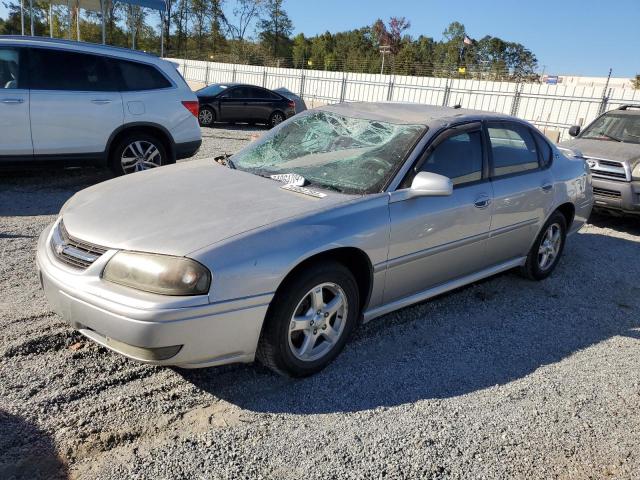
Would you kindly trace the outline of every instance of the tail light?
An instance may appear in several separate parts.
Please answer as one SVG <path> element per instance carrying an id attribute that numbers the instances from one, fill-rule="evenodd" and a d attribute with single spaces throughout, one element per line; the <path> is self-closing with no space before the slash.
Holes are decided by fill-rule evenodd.
<path id="1" fill-rule="evenodd" d="M 197 118 L 198 118 L 199 114 L 199 102 L 197 101 L 182 101 L 183 106 L 188 110 Z"/>
<path id="2" fill-rule="evenodd" d="M 292 100 L 291 99 L 288 103 L 288 106 L 292 109 L 293 109 L 295 113 L 296 110 L 296 105 L 294 101 Z"/>

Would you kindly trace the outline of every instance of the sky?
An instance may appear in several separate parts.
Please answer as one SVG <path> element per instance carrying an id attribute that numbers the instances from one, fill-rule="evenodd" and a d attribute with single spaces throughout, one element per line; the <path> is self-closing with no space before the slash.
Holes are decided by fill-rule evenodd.
<path id="1" fill-rule="evenodd" d="M 420 0 L 285 0 L 284 6 L 294 24 L 296 33 L 311 35 L 326 31 L 335 32 L 372 24 L 378 18 L 387 19 L 392 16 L 405 16 L 411 23 L 409 34 L 416 37 L 421 34 L 441 40 L 443 30 L 454 20 L 463 23 L 470 37 L 480 39 L 486 34 L 521 43 L 537 56 L 540 68 L 546 65 L 545 72 L 552 74 L 606 76 L 610 67 L 616 77 L 633 77 L 640 71 L 640 0 Z"/>
<path id="2" fill-rule="evenodd" d="M 606 76 L 612 67 L 614 77 L 632 77 L 640 73 L 640 0 L 284 0 L 284 6 L 295 26 L 294 34 L 303 33 L 308 36 L 329 31 L 333 33 L 373 24 L 378 17 L 387 20 L 392 16 L 406 16 L 412 23 L 408 33 L 415 37 L 422 34 L 439 40 L 448 24 L 454 21 L 463 22 L 470 37 L 479 39 L 486 35 L 498 36 L 504 40 L 522 43 L 537 56 L 540 69 L 549 74 L 567 75 Z M 235 0 L 226 0 L 227 10 L 231 10 Z M 6 16 L 6 9 L 0 4 L 0 17 Z"/>

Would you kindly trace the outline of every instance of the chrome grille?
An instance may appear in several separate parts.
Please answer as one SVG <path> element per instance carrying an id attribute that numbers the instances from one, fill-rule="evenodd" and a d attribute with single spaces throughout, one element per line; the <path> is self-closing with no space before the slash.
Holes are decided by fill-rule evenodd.
<path id="1" fill-rule="evenodd" d="M 629 168 L 624 163 L 620 162 L 592 157 L 585 157 L 585 159 L 589 165 L 592 176 L 619 181 L 631 181 Z"/>
<path id="2" fill-rule="evenodd" d="M 52 236 L 51 245 L 53 251 L 57 259 L 66 264 L 72 267 L 83 270 L 88 267 L 103 254 L 107 251 L 107 249 L 75 238 L 69 235 L 64 225 L 63 221 L 60 221 Z"/>
<path id="3" fill-rule="evenodd" d="M 593 187 L 593 192 L 595 196 L 610 198 L 621 198 L 621 192 L 616 191 L 597 187 Z"/>

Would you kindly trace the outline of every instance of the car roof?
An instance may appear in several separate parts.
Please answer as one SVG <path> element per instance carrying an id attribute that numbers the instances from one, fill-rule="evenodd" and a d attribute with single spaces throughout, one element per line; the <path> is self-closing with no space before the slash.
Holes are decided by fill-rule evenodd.
<path id="1" fill-rule="evenodd" d="M 521 120 L 506 115 L 469 109 L 399 102 L 348 102 L 319 107 L 320 110 L 328 111 L 349 117 L 363 118 L 397 124 L 407 124 L 431 126 L 438 125 L 443 125 L 462 120 L 483 120 L 488 119 L 520 121 Z"/>
<path id="2" fill-rule="evenodd" d="M 93 53 L 116 56 L 124 58 L 138 59 L 147 61 L 162 60 L 157 56 L 144 52 L 121 47 L 61 39 L 57 39 L 42 37 L 23 36 L 17 35 L 0 35 L 0 45 L 7 44 L 22 46 L 31 46 L 55 48 Z"/>
<path id="3" fill-rule="evenodd" d="M 606 112 L 605 111 L 605 115 L 613 114 L 618 115 L 639 116 L 640 114 L 640 109 L 624 109 L 626 110 L 618 109 L 613 109 L 615 110 L 610 110 Z"/>
<path id="4" fill-rule="evenodd" d="M 266 90 L 270 90 L 266 88 L 258 85 L 244 83 L 230 82 L 218 82 L 214 84 L 209 84 L 208 86 L 216 85 L 221 86 L 232 87 L 236 87 L 240 86 L 247 87 L 258 88 Z"/>

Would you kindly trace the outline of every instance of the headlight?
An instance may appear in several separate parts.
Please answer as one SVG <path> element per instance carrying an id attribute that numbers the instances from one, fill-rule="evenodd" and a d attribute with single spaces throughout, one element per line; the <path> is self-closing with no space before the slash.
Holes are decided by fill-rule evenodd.
<path id="1" fill-rule="evenodd" d="M 632 172 L 632 179 L 636 181 L 639 181 L 640 179 L 640 161 L 634 168 Z"/>
<path id="2" fill-rule="evenodd" d="M 103 279 L 115 283 L 136 289 L 158 294 L 179 296 L 204 294 L 208 293 L 211 282 L 211 275 L 208 269 L 196 261 L 182 257 L 121 251 L 115 254 L 108 262 L 103 272 Z"/>

